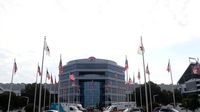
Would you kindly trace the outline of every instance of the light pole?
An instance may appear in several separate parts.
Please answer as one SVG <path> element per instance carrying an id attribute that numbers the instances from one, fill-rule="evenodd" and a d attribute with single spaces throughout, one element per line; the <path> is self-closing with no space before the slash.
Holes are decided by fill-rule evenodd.
<path id="1" fill-rule="evenodd" d="M 153 102 L 155 103 L 156 102 L 155 97 L 159 95 L 157 94 L 155 95 L 153 95 Z"/>

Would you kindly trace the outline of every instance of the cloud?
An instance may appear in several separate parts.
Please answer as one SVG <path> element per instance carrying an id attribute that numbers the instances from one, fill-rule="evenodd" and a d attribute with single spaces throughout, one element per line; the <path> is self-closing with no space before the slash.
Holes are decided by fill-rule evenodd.
<path id="1" fill-rule="evenodd" d="M 110 59 L 116 61 L 119 65 L 124 66 L 125 55 L 127 55 L 131 65 L 130 68 L 130 72 L 135 72 L 140 66 L 141 57 L 137 55 L 137 51 L 140 40 L 140 36 L 142 36 L 145 49 L 146 49 L 145 55 L 150 66 L 152 64 L 152 70 L 156 70 L 153 66 L 157 67 L 160 62 L 164 63 L 169 57 L 166 56 L 162 58 L 158 56 L 157 52 L 163 53 L 168 47 L 187 42 L 199 37 L 199 21 L 200 17 L 198 13 L 198 2 L 185 0 L 183 1 L 167 1 L 163 0 L 141 1 L 134 1 L 130 0 L 126 1 L 116 0 L 88 1 L 74 0 L 76 1 L 54 0 L 46 0 L 42 1 L 36 0 L 22 0 L 20 1 L 14 1 L 11 6 L 3 1 L 3 4 L 6 8 L 5 14 L 0 14 L 1 18 L 0 25 L 0 48 L 1 50 L 0 55 L 2 62 L 1 67 L 5 68 L 2 74 L 10 75 L 10 71 L 12 68 L 13 58 L 16 58 L 20 69 L 19 70 L 16 76 L 16 82 L 34 82 L 35 71 L 38 63 L 41 64 L 43 41 L 44 36 L 47 36 L 47 41 L 51 51 L 51 57 L 45 57 L 45 64 L 44 69 L 49 68 L 53 74 L 57 75 L 57 68 L 59 60 L 59 55 L 62 54 L 64 63 L 74 59 L 87 58 L 90 56 L 94 56 L 100 58 Z M 10 77 L 5 78 L 0 81 L 2 82 L 10 82 Z M 163 71 L 154 72 L 158 74 Z M 155 61 L 158 65 L 154 65 Z M 154 59 L 151 55 L 155 56 Z M 155 59 L 157 58 L 159 62 Z"/>

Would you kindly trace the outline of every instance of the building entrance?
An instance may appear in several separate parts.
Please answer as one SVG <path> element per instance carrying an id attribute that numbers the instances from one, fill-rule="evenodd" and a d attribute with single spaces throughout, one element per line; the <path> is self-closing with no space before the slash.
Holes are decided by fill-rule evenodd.
<path id="1" fill-rule="evenodd" d="M 84 82 L 84 106 L 87 107 L 97 107 L 100 103 L 100 82 L 92 81 L 86 81 L 88 82 Z"/>

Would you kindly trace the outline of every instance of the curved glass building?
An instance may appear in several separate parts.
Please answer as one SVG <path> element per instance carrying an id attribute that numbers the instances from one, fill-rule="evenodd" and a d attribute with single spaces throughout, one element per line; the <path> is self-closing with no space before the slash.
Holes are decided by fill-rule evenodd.
<path id="1" fill-rule="evenodd" d="M 82 59 L 74 60 L 69 62 L 65 65 L 63 67 L 63 73 L 60 77 L 60 102 L 75 103 L 79 103 L 83 105 L 83 107 L 99 107 L 106 106 L 112 103 L 113 102 L 120 102 L 125 101 L 125 80 L 124 67 L 117 65 L 117 63 L 113 61 L 102 59 L 97 59 L 94 57 L 90 57 L 87 59 Z"/>

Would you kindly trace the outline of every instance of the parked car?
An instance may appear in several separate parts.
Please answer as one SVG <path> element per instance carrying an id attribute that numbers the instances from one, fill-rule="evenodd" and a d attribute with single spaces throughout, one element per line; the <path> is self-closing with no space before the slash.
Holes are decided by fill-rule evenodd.
<path id="1" fill-rule="evenodd" d="M 173 108 L 159 108 L 161 109 L 157 112 L 179 112 L 179 111 Z"/>
<path id="2" fill-rule="evenodd" d="M 158 111 L 162 108 L 160 107 L 155 107 L 153 111 L 154 112 L 160 112 Z"/>
<path id="3" fill-rule="evenodd" d="M 128 108 L 123 111 L 124 112 L 143 112 L 145 111 L 141 108 L 133 107 L 129 108 Z"/>
<path id="4" fill-rule="evenodd" d="M 58 112 L 58 110 L 47 110 L 44 112 Z"/>

